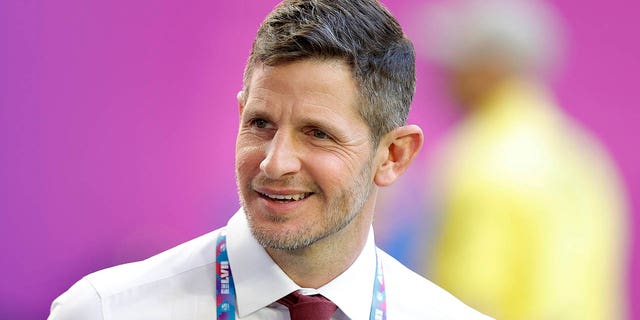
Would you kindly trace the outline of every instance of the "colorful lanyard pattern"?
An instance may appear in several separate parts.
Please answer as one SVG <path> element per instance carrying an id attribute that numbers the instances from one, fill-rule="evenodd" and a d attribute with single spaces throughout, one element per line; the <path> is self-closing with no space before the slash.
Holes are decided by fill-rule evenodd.
<path id="1" fill-rule="evenodd" d="M 216 243 L 216 289 L 217 311 L 217 315 L 216 319 L 221 320 L 235 320 L 235 289 L 228 257 L 226 245 L 226 230 L 221 230 Z"/>
<path id="2" fill-rule="evenodd" d="M 235 289 L 226 247 L 226 230 L 221 230 L 217 239 L 216 246 L 216 290 L 217 320 L 235 320 L 236 309 L 235 304 Z M 377 253 L 376 256 L 376 271 L 370 316 L 370 320 L 386 320 L 386 301 L 385 288 L 382 265 L 378 259 Z"/>

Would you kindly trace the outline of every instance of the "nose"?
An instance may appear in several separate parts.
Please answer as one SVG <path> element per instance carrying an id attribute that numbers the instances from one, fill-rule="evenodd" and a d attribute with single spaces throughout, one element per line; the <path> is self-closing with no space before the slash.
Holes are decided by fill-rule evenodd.
<path id="1" fill-rule="evenodd" d="M 298 172 L 302 166 L 299 157 L 299 152 L 294 138 L 292 134 L 281 129 L 277 131 L 273 138 L 269 143 L 267 148 L 265 157 L 260 164 L 260 168 L 268 178 L 275 179 Z"/>

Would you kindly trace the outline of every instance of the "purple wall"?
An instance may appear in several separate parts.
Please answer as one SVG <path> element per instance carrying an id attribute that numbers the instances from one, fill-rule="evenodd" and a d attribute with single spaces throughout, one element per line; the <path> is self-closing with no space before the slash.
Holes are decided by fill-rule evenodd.
<path id="1" fill-rule="evenodd" d="M 84 274 L 109 266 L 146 257 L 222 225 L 237 207 L 233 167 L 234 139 L 237 119 L 235 95 L 240 86 L 242 70 L 257 26 L 276 1 L 191 2 L 186 6 L 174 1 L 151 1 L 145 5 L 128 1 L 91 2 L 63 0 L 52 2 L 32 0 L 0 2 L 0 128 L 0 269 L 5 277 L 0 288 L 0 319 L 44 319 L 51 301 Z M 639 258 L 637 224 L 640 218 L 640 153 L 637 146 L 640 97 L 638 92 L 640 44 L 637 40 L 637 10 L 640 5 L 627 1 L 592 2 L 561 0 L 554 1 L 570 27 L 569 45 L 571 49 L 563 77 L 556 84 L 560 102 L 576 118 L 596 133 L 610 150 L 621 171 L 630 198 L 632 238 L 629 272 L 630 278 L 631 319 L 640 319 Z M 451 121 L 451 112 L 438 108 L 427 67 L 421 62 L 417 93 L 412 119 L 425 129 L 427 141 L 423 159 Z M 421 5 L 420 1 L 384 0 L 403 24 L 408 24 L 415 7 Z"/>

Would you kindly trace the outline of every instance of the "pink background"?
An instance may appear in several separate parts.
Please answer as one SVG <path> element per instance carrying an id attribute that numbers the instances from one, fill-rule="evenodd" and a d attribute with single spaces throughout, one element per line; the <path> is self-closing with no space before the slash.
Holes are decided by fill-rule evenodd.
<path id="1" fill-rule="evenodd" d="M 276 1 L 192 1 L 187 4 L 174 1 L 105 1 L 101 2 L 25 0 L 0 2 L 0 203 L 0 266 L 3 276 L 0 292 L 0 319 L 41 319 L 47 315 L 50 302 L 84 274 L 109 266 L 146 257 L 223 225 L 238 206 L 233 172 L 234 146 L 237 116 L 235 95 L 240 87 L 243 68 L 257 26 Z M 640 79 L 637 2 L 624 0 L 598 1 L 554 0 L 569 28 L 569 53 L 562 77 L 553 85 L 562 106 L 600 138 L 611 153 L 622 174 L 630 202 L 629 291 L 630 319 L 640 319 L 640 268 L 637 225 L 639 220 L 640 178 L 639 125 Z M 410 120 L 422 126 L 428 139 L 420 160 L 427 160 L 431 149 L 456 116 L 442 106 L 426 64 L 420 60 L 416 99 Z M 411 37 L 417 33 L 411 28 L 413 13 L 424 1 L 385 0 Z M 402 249 L 383 243 L 392 251 Z"/>

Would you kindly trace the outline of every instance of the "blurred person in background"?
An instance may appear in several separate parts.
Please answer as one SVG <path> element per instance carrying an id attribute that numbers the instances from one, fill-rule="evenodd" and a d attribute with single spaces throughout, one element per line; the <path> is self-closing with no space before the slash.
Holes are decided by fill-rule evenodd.
<path id="1" fill-rule="evenodd" d="M 436 157 L 432 178 L 434 206 L 440 224 L 425 267 L 431 279 L 482 312 L 499 319 L 624 319 L 625 211 L 624 196 L 614 167 L 603 149 L 594 138 L 559 109 L 544 82 L 551 69 L 557 65 L 562 48 L 560 23 L 551 8 L 539 1 L 451 1 L 430 6 L 426 14 L 424 49 L 427 58 L 442 74 L 447 93 L 462 110 L 463 118 L 443 142 Z"/>

